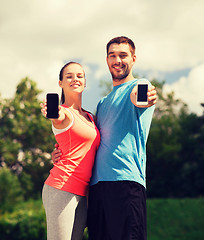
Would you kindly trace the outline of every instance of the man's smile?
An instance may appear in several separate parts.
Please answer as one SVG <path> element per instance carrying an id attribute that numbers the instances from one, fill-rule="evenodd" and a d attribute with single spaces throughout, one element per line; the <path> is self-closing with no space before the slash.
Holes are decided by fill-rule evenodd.
<path id="1" fill-rule="evenodd" d="M 117 71 L 123 70 L 124 69 L 124 65 L 122 66 L 113 66 L 112 68 L 116 70 Z"/>

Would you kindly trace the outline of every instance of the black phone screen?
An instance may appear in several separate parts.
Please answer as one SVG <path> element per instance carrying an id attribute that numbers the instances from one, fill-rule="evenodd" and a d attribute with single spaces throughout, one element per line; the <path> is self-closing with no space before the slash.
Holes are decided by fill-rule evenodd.
<path id="1" fill-rule="evenodd" d="M 137 101 L 146 102 L 147 100 L 147 94 L 148 88 L 148 84 L 138 84 L 137 100 Z"/>
<path id="2" fill-rule="evenodd" d="M 58 94 L 54 93 L 48 93 L 47 96 L 47 118 L 58 118 L 59 115 L 58 112 L 59 97 Z"/>

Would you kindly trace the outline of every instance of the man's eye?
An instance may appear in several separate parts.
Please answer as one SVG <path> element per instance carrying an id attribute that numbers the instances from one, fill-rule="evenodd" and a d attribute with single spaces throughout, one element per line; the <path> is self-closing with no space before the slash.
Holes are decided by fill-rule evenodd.
<path id="1" fill-rule="evenodd" d="M 126 58 L 127 55 L 120 55 L 120 58 L 123 58 L 121 59 Z"/>

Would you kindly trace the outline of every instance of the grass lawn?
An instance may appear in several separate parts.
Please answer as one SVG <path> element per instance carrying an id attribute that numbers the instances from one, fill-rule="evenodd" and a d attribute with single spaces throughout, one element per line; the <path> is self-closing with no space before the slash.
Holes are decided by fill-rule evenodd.
<path id="1" fill-rule="evenodd" d="M 204 240 L 204 198 L 198 198 L 196 199 L 148 199 L 147 203 L 148 227 L 148 240 Z"/>

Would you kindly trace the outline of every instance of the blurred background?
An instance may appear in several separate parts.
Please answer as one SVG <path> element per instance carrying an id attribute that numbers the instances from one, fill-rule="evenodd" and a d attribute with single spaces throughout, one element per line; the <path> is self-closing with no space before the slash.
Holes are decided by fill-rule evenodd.
<path id="1" fill-rule="evenodd" d="M 42 206 L 41 195 L 42 186 L 52 166 L 50 154 L 54 147 L 55 142 L 51 129 L 50 122 L 41 115 L 39 103 L 44 99 L 47 92 L 60 92 L 58 85 L 58 75 L 61 68 L 67 61 L 79 61 L 86 71 L 87 87 L 83 96 L 83 107 L 94 113 L 98 102 L 100 98 L 110 92 L 112 83 L 106 64 L 106 44 L 112 38 L 118 36 L 127 36 L 135 42 L 137 60 L 133 70 L 135 77 L 147 77 L 157 88 L 159 98 L 155 111 L 147 146 L 147 177 L 148 239 L 153 240 L 163 239 L 172 240 L 200 240 L 204 238 L 204 174 L 204 84 L 203 80 L 204 70 L 204 50 L 203 46 L 204 38 L 203 29 L 204 17 L 203 12 L 204 2 L 200 0 L 174 0 L 170 2 L 159 0 L 145 1 L 131 0 L 123 1 L 91 0 L 87 1 L 75 0 L 32 0 L 6 1 L 0 0 L 0 137 L 0 240 L 46 239 L 46 227 L 44 210 Z M 87 228 L 83 239 L 88 239 Z"/>

